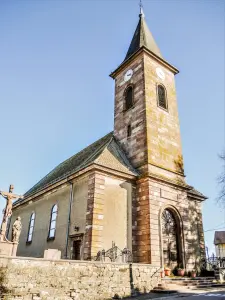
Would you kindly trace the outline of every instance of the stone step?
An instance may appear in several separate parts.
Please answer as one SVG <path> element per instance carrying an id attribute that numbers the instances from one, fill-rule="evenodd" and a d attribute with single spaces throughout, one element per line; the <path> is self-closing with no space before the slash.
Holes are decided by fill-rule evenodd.
<path id="1" fill-rule="evenodd" d="M 161 285 L 161 287 L 170 288 L 180 288 L 178 289 L 182 288 L 195 287 L 195 288 L 201 286 L 210 286 L 208 287 L 212 286 L 212 283 L 206 284 L 203 283 L 198 285 L 194 284 L 190 284 L 192 283 L 184 285 L 182 284 L 171 284 Z"/>
<path id="2" fill-rule="evenodd" d="M 215 279 L 205 280 L 195 280 L 191 279 L 187 280 L 171 280 L 173 279 L 169 280 L 162 280 L 162 282 L 169 283 L 173 283 L 171 282 L 178 283 L 186 283 L 191 282 L 195 283 L 208 282 L 214 282 L 212 281 L 216 279 L 214 278 Z"/>
<path id="3" fill-rule="evenodd" d="M 194 284 L 209 283 L 213 283 L 213 280 L 207 281 L 195 281 L 189 280 L 191 281 L 173 281 L 163 282 L 166 284 L 190 284 L 188 283 Z"/>
<path id="4" fill-rule="evenodd" d="M 214 279 L 196 280 L 192 279 L 188 278 L 190 279 L 184 280 L 169 279 L 166 280 L 162 279 L 162 281 L 169 282 L 191 282 L 189 281 L 194 282 L 213 282 L 211 281 L 215 280 L 215 277 Z"/>
<path id="5" fill-rule="evenodd" d="M 217 287 L 220 288 L 222 287 L 225 288 L 225 284 L 215 283 L 213 284 L 208 284 L 194 285 L 189 285 L 185 286 L 179 285 L 174 284 L 168 285 L 159 284 L 155 289 L 163 291 L 169 291 L 167 290 L 178 291 L 188 289 L 192 290 L 193 289 L 197 289 L 212 288 L 210 287 L 217 288 Z"/>
<path id="6" fill-rule="evenodd" d="M 213 280 L 216 278 L 214 277 L 197 277 L 189 279 L 191 278 L 189 277 L 178 277 L 180 278 L 176 277 L 172 278 L 174 277 L 165 277 L 161 279 L 164 280 L 174 280 L 172 281 L 176 280 L 178 281 L 193 280 L 197 280 L 195 281 L 202 280 Z"/>
<path id="7" fill-rule="evenodd" d="M 189 280 L 212 280 L 216 278 L 214 277 L 197 277 L 189 279 L 191 278 L 189 277 L 165 277 L 161 279 L 164 280 L 182 280 L 180 281 Z"/>
<path id="8" fill-rule="evenodd" d="M 168 294 L 172 294 L 177 293 L 177 290 L 171 290 L 167 289 L 166 291 L 166 289 L 154 288 L 154 289 L 150 291 L 153 293 L 157 293 Z"/>

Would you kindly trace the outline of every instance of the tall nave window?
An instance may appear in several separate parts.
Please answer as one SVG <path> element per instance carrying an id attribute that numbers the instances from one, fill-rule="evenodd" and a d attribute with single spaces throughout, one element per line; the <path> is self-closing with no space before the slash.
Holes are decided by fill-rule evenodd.
<path id="1" fill-rule="evenodd" d="M 33 242 L 32 241 L 34 226 L 35 218 L 35 213 L 33 212 L 30 217 L 30 219 L 28 231 L 27 242 L 29 243 Z"/>
<path id="2" fill-rule="evenodd" d="M 56 226 L 56 222 L 58 210 L 58 207 L 56 203 L 55 206 L 54 204 L 51 210 L 51 214 L 50 223 L 49 230 L 48 239 L 53 239 L 55 238 Z"/>

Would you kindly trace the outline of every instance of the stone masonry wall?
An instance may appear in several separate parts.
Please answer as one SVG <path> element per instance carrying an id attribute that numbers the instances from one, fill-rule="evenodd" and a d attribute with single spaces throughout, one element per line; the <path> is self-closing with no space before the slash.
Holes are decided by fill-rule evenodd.
<path id="1" fill-rule="evenodd" d="M 129 159 L 135 168 L 138 168 L 147 162 L 147 151 L 146 128 L 146 115 L 145 111 L 144 90 L 144 71 L 143 56 L 144 55 L 140 56 L 132 62 L 123 70 L 118 74 L 115 80 L 115 100 L 114 123 L 114 134 L 116 138 L 120 141 L 120 144 L 126 153 Z M 128 110 L 125 110 L 125 92 L 128 86 L 133 86 L 133 107 Z M 132 69 L 134 73 L 131 79 L 127 82 L 124 81 L 124 74 L 130 69 Z M 127 135 L 127 128 L 130 124 L 132 133 L 128 139 Z"/>
<path id="2" fill-rule="evenodd" d="M 187 192 L 177 187 L 173 187 L 156 181 L 157 180 L 149 180 L 150 202 L 150 228 L 151 250 L 151 264 L 164 266 L 162 248 L 161 217 L 164 209 L 170 209 L 177 218 L 177 221 L 180 228 L 180 233 L 178 239 L 180 247 L 183 264 L 186 270 L 191 270 L 198 265 L 200 258 L 204 256 L 204 239 L 202 223 L 201 206 L 201 202 L 188 198 Z"/>
<path id="3" fill-rule="evenodd" d="M 188 271 L 198 266 L 200 259 L 205 256 L 204 241 L 201 208 L 201 202 L 193 198 L 189 198 L 186 190 L 178 186 L 170 185 L 156 179 L 144 178 L 137 181 L 136 195 L 136 199 L 133 199 L 133 256 L 135 262 L 146 263 L 161 267 L 165 266 L 163 251 L 162 226 L 162 214 L 165 209 L 169 209 L 172 213 L 177 222 L 177 240 L 179 261 L 183 266 Z"/>
<path id="4" fill-rule="evenodd" d="M 136 264 L 131 265 L 127 264 L 105 263 L 96 262 L 74 261 L 65 260 L 53 261 L 43 259 L 18 257 L 16 258 L 0 256 L 0 291 L 2 292 L 1 299 L 42 300 L 40 299 L 57 300 L 97 300 L 110 299 L 117 294 L 118 296 L 123 297 L 131 295 L 131 291 L 148 292 L 160 282 L 160 270 L 150 265 Z"/>
<path id="5" fill-rule="evenodd" d="M 167 68 L 147 55 L 144 56 L 145 98 L 146 109 L 147 129 L 147 140 L 148 162 L 150 165 L 150 172 L 161 175 L 161 168 L 177 173 L 183 174 L 183 162 L 181 144 L 180 129 L 177 104 L 174 74 Z M 157 85 L 162 84 L 166 90 L 166 95 L 168 106 L 167 111 L 158 106 Z M 159 78 L 156 71 L 159 66 L 165 75 L 164 79 Z M 167 172 L 166 177 L 177 176 L 177 174 Z"/>

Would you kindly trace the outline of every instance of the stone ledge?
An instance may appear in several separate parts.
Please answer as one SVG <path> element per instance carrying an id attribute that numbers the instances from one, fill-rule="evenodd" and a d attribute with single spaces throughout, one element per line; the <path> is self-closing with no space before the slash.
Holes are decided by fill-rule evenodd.
<path id="1" fill-rule="evenodd" d="M 43 258 L 25 257 L 16 256 L 18 257 L 5 256 L 1 256 L 0 254 L 0 264 L 2 259 L 11 260 L 11 261 L 14 260 L 34 261 L 45 262 L 51 262 L 62 264 L 62 263 L 75 264 L 86 264 L 111 265 L 128 266 L 131 264 L 132 264 L 133 267 L 144 266 L 155 268 L 157 266 L 151 265 L 153 264 L 136 263 L 128 263 L 110 262 L 89 261 L 81 260 L 68 260 L 64 259 L 56 260 L 52 260 Z"/>

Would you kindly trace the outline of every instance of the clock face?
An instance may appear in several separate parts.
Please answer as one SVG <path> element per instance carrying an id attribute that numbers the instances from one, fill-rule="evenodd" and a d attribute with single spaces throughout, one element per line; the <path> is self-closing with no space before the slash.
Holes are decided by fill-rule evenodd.
<path id="1" fill-rule="evenodd" d="M 131 69 L 130 69 L 125 73 L 124 77 L 124 81 L 126 82 L 131 79 L 131 78 L 133 74 L 133 70 Z"/>
<path id="2" fill-rule="evenodd" d="M 161 68 L 156 68 L 156 72 L 159 78 L 161 78 L 163 81 L 165 78 L 165 74 Z"/>

